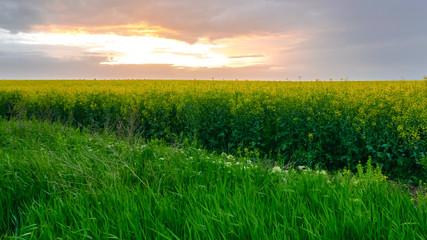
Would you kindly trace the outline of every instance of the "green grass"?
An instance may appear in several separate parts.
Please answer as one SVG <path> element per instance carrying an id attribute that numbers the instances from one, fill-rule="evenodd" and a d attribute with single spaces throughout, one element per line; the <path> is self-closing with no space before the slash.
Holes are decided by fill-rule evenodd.
<path id="1" fill-rule="evenodd" d="M 358 167 L 359 173 L 354 175 L 344 170 L 331 175 L 321 171 L 309 170 L 286 170 L 282 166 L 273 168 L 266 162 L 255 162 L 225 154 L 216 154 L 198 148 L 196 144 L 176 143 L 172 146 L 160 141 L 143 142 L 137 139 L 122 140 L 110 134 L 96 134 L 47 122 L 13 121 L 0 120 L 0 239 L 23 239 L 424 239 L 427 234 L 427 196 L 421 192 L 416 196 L 411 196 L 407 191 L 390 184 L 380 172 L 370 166 Z M 416 207 L 413 198 L 418 198 Z"/>

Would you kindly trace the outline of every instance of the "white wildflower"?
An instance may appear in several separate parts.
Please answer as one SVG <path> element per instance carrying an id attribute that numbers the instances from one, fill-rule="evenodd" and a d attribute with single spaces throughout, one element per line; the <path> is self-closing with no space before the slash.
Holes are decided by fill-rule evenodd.
<path id="1" fill-rule="evenodd" d="M 271 173 L 281 173 L 282 171 L 282 169 L 278 166 L 276 166 L 271 169 Z"/>
<path id="2" fill-rule="evenodd" d="M 327 175 L 326 171 L 324 170 L 321 171 L 317 170 L 316 169 L 316 174 L 317 174 L 321 175 L 319 174 L 326 175 Z"/>
<path id="3" fill-rule="evenodd" d="M 305 170 L 307 168 L 304 166 L 299 166 L 298 165 L 297 170 Z"/>

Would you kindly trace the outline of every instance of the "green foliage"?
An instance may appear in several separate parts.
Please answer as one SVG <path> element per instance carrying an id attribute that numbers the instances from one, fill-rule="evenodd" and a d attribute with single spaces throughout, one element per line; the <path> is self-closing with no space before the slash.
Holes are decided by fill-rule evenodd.
<path id="1" fill-rule="evenodd" d="M 415 183 L 419 180 L 427 180 L 427 171 L 421 166 L 425 166 L 427 118 L 426 82 L 417 81 L 385 82 L 286 82 L 166 81 L 0 81 L 0 116 L 10 119 L 16 118 L 58 121 L 80 128 L 88 128 L 94 131 L 113 131 L 122 136 L 137 136 L 146 139 L 162 139 L 173 143 L 179 138 L 195 138 L 208 149 L 235 154 L 241 149 L 258 152 L 261 159 L 274 159 L 280 162 L 295 163 L 312 167 L 317 165 L 332 170 L 338 170 L 347 167 L 354 171 L 358 162 L 372 157 L 372 162 L 380 166 L 387 175 L 394 179 L 402 179 Z"/>
<path id="2" fill-rule="evenodd" d="M 369 157 L 365 167 L 364 167 L 359 163 L 356 168 L 357 168 L 357 174 L 358 178 L 362 181 L 368 181 L 366 182 L 374 181 L 379 182 L 387 180 L 387 176 L 383 175 L 381 171 L 381 169 L 378 164 L 375 169 L 372 165 L 372 159 L 373 158 Z"/>
<path id="3" fill-rule="evenodd" d="M 283 168 L 279 165 L 272 167 L 250 161 L 253 151 L 241 150 L 249 156 L 240 158 L 224 153 L 217 155 L 184 143 L 185 148 L 168 147 L 164 141 L 138 142 L 129 143 L 109 134 L 90 134 L 84 128 L 80 130 L 46 122 L 10 121 L 1 120 L 0 125 L 0 219 L 0 238 L 5 239 L 170 239 L 406 239 L 423 239 L 427 234 L 426 197 L 418 197 L 417 208 L 408 193 L 384 181 L 377 181 L 381 174 L 368 163 L 365 167 L 357 166 L 361 174 L 353 175 L 348 171 L 330 176 L 327 172 L 300 167 L 295 170 Z"/>

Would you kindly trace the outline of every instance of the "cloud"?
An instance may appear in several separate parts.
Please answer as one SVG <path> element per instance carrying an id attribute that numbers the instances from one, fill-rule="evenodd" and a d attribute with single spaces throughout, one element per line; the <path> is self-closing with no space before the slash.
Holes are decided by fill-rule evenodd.
<path id="1" fill-rule="evenodd" d="M 185 67 L 178 67 L 168 64 L 138 64 L 116 65 L 101 65 L 97 63 L 107 60 L 101 57 L 93 56 L 83 56 L 79 59 L 68 58 L 62 59 L 53 58 L 37 53 L 11 53 L 0 52 L 0 79 L 99 79 L 188 79 L 209 80 L 213 78 L 217 80 L 227 79 L 228 80 L 237 78 L 241 80 L 279 79 L 281 76 L 280 72 L 270 71 L 271 66 L 263 65 L 235 68 L 207 68 L 201 67 L 197 68 Z"/>
<path id="2" fill-rule="evenodd" d="M 333 36 L 341 38 L 343 43 L 355 43 L 385 40 L 392 38 L 405 38 L 427 32 L 421 25 L 427 21 L 425 10 L 427 6 L 427 1 L 418 0 L 407 2 L 398 0 L 382 1 L 348 1 L 328 0 L 324 1 L 306 0 L 224 0 L 209 1 L 189 0 L 184 1 L 168 0 L 159 1 L 155 0 L 93 0 L 89 1 L 37 0 L 2 0 L 0 4 L 0 27 L 14 32 L 21 31 L 29 31 L 38 26 L 48 26 L 52 25 L 65 28 L 76 28 L 94 33 L 104 33 L 115 32 L 119 34 L 146 34 L 155 33 L 163 37 L 168 37 L 187 41 L 193 43 L 200 38 L 218 39 L 253 34 L 261 35 L 275 33 L 287 33 L 297 31 L 304 31 L 310 34 L 328 32 Z"/>
<path id="3" fill-rule="evenodd" d="M 252 55 L 246 55 L 232 56 L 227 57 L 229 58 L 256 58 L 265 57 L 264 55 L 258 54 L 254 54 Z"/>
<path id="4" fill-rule="evenodd" d="M 228 37 L 256 32 L 282 31 L 281 27 L 285 22 L 289 26 L 297 20 L 283 21 L 283 4 L 278 1 L 233 0 L 203 1 L 193 0 L 181 1 L 167 0 L 163 1 L 147 0 L 143 1 L 131 0 L 114 1 L 110 0 L 75 1 L 43 0 L 3 0 L 0 4 L 0 27 L 14 32 L 31 30 L 34 26 L 47 25 L 85 27 L 87 31 L 100 31 L 99 26 L 112 26 L 104 31 L 116 31 L 123 32 L 120 28 L 114 27 L 132 24 L 145 24 L 147 28 L 155 26 L 173 30 L 162 34 L 191 42 L 195 42 L 199 38 L 207 38 L 214 39 Z M 286 14 L 288 19 L 292 19 L 292 15 Z"/>
<path id="5" fill-rule="evenodd" d="M 221 0 L 211 1 L 189 0 L 184 1 L 168 0 L 73 0 L 0 0 L 0 28 L 11 32 L 6 40 L 4 34 L 0 36 L 1 77 L 15 69 L 13 64 L 21 63 L 34 73 L 44 74 L 31 66 L 43 66 L 48 63 L 68 73 L 65 63 L 76 72 L 88 77 L 103 71 L 116 77 L 116 73 L 128 74 L 123 69 L 135 71 L 134 78 L 150 70 L 154 76 L 172 76 L 166 74 L 175 74 L 179 77 L 211 78 L 217 72 L 218 78 L 244 78 L 252 76 L 262 78 L 279 78 L 285 76 L 292 78 L 302 75 L 305 79 L 337 77 L 349 75 L 351 79 L 390 78 L 403 75 L 411 79 L 425 74 L 427 47 L 427 29 L 424 25 L 427 21 L 427 1 L 421 0 L 408 1 L 394 0 L 385 1 L 293 0 Z M 215 53 L 225 54 L 229 60 L 241 61 L 254 60 L 254 67 L 216 68 L 178 69 L 170 65 L 149 65 L 105 66 L 98 63 L 108 61 L 107 57 L 96 52 L 90 54 L 77 46 L 49 46 L 41 44 L 28 46 L 19 43 L 19 34 L 40 31 L 51 32 L 63 31 L 84 32 L 95 34 L 114 34 L 124 36 L 144 36 L 149 35 L 184 41 L 191 44 L 202 42 L 222 47 L 215 49 Z M 176 55 L 202 57 L 194 53 L 177 53 Z M 36 63 L 38 58 L 45 63 Z M 18 69 L 15 75 L 23 74 Z M 75 76 L 71 73 L 66 76 Z"/>
<path id="6" fill-rule="evenodd" d="M 39 1 L 25 0 L 2 0 L 0 3 L 0 28 L 6 29 L 12 32 L 25 31 L 29 31 L 34 24 L 40 24 L 45 23 L 43 15 L 44 11 L 41 6 L 45 4 L 39 4 Z"/>

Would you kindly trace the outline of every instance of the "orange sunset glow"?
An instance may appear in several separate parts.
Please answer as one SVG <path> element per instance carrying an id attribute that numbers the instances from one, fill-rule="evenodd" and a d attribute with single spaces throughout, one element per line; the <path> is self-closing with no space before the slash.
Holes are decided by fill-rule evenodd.
<path id="1" fill-rule="evenodd" d="M 228 39 L 224 39 L 213 41 L 201 38 L 192 44 L 181 40 L 164 37 L 161 34 L 174 32 L 156 27 L 151 28 L 145 25 L 127 25 L 125 26 L 108 26 L 91 28 L 79 27 L 69 28 L 65 27 L 62 29 L 58 26 L 38 27 L 39 32 L 31 33 L 20 33 L 21 43 L 33 45 L 42 44 L 56 46 L 83 47 L 87 52 L 94 53 L 100 53 L 106 55 L 107 59 L 99 64 L 110 64 L 114 65 L 127 64 L 166 64 L 181 67 L 242 67 L 265 63 L 268 61 L 268 57 L 259 53 L 272 51 L 267 48 L 258 52 L 249 49 L 258 49 L 269 37 L 260 36 L 253 38 L 245 36 Z M 49 53 L 52 56 L 61 57 L 60 53 L 53 51 Z M 274 40 L 278 36 L 273 36 L 268 40 Z"/>

